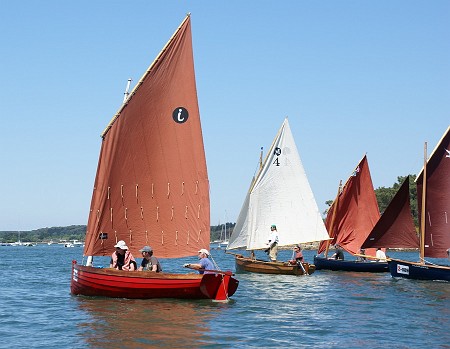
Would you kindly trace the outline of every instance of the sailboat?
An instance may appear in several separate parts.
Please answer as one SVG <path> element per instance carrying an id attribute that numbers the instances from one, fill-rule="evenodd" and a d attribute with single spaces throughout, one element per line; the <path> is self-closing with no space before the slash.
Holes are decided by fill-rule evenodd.
<path id="1" fill-rule="evenodd" d="M 328 235 L 301 161 L 287 118 L 283 122 L 264 161 L 261 161 L 260 170 L 252 181 L 228 244 L 227 251 L 238 249 L 245 249 L 251 252 L 249 257 L 239 254 L 235 254 L 236 271 L 241 271 L 271 274 L 286 274 L 295 275 L 312 274 L 315 269 L 314 265 L 305 262 L 300 265 L 291 265 L 287 262 L 274 262 L 257 259 L 253 251 L 267 249 L 266 243 L 269 237 L 269 228 L 272 224 L 276 224 L 279 235 L 279 247 L 285 247 L 327 239 Z"/>
<path id="2" fill-rule="evenodd" d="M 19 230 L 18 235 L 18 241 L 17 241 L 13 243 L 11 243 L 11 246 L 24 246 L 24 244 L 21 240 L 20 236 L 21 232 Z"/>
<path id="3" fill-rule="evenodd" d="M 421 199 L 418 203 L 420 215 L 420 262 L 412 262 L 395 259 L 391 259 L 388 261 L 390 273 L 393 277 L 413 279 L 450 281 L 450 266 L 434 264 L 426 261 L 424 257 L 431 258 L 448 258 L 450 246 L 450 221 L 449 217 L 450 207 L 450 128 L 449 126 L 427 162 L 427 152 L 425 143 L 424 158 L 424 165 L 416 180 L 418 195 Z"/>
<path id="4" fill-rule="evenodd" d="M 229 242 L 227 232 L 227 224 L 225 220 L 224 226 L 223 224 L 220 236 L 219 248 L 225 247 L 227 246 Z"/>
<path id="5" fill-rule="evenodd" d="M 171 273 L 133 272 L 93 266 L 93 256 L 109 256 L 114 250 L 114 245 L 121 240 L 126 241 L 130 252 L 136 256 L 144 245 L 151 245 L 157 258 L 177 258 L 197 255 L 199 249 L 209 248 L 210 236 L 210 210 L 209 185 L 196 90 L 191 33 L 191 23 L 189 13 L 174 34 L 131 92 L 102 134 L 102 143 L 88 221 L 84 251 L 86 266 L 72 261 L 71 293 L 77 295 L 129 298 L 173 298 L 226 300 L 235 293 L 238 283 L 231 271 L 211 270 L 203 274 L 185 273 Z"/>
<path id="6" fill-rule="evenodd" d="M 367 157 L 365 154 L 364 156 L 350 176 L 344 186 L 338 190 L 338 195 L 329 209 L 325 225 L 333 241 L 324 241 L 319 245 L 318 254 L 314 258 L 314 263 L 317 270 L 349 271 L 362 272 L 389 272 L 387 262 L 377 262 L 371 261 L 366 257 L 355 260 L 343 260 L 328 258 L 329 248 L 330 244 L 337 245 L 352 255 L 358 255 L 361 251 L 361 247 L 380 217 L 378 205 L 371 178 Z M 375 251 L 367 250 L 366 253 L 369 256 L 375 256 Z M 326 252 L 324 257 L 319 256 L 322 252 Z"/>

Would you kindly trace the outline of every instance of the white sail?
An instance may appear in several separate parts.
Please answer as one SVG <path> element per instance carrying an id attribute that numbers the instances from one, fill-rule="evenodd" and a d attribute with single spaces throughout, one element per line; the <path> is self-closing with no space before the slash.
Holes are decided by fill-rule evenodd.
<path id="1" fill-rule="evenodd" d="M 242 248 L 246 248 L 249 234 L 248 225 L 249 200 L 250 196 L 250 192 L 248 192 L 245 199 L 235 226 L 227 247 L 227 250 L 231 249 Z"/>
<path id="2" fill-rule="evenodd" d="M 289 126 L 287 117 L 283 123 L 268 153 L 260 171 L 252 183 L 239 216 L 227 249 L 245 248 L 249 250 L 263 249 L 267 248 L 266 243 L 270 234 L 270 225 L 276 224 L 279 237 L 279 246 L 325 240 L 329 238 L 305 172 Z"/>

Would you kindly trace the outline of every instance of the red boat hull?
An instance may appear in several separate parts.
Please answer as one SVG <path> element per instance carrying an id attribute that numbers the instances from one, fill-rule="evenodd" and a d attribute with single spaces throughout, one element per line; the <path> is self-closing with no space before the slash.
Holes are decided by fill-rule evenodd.
<path id="1" fill-rule="evenodd" d="M 75 260 L 72 264 L 71 293 L 75 295 L 96 296 L 119 298 L 133 298 L 138 299 L 161 298 L 196 299 L 211 299 L 219 301 L 224 301 L 234 294 L 238 286 L 238 281 L 232 277 L 232 272 L 220 272 L 212 274 L 169 274 L 161 273 L 120 271 L 115 269 L 105 269 L 79 265 Z"/>

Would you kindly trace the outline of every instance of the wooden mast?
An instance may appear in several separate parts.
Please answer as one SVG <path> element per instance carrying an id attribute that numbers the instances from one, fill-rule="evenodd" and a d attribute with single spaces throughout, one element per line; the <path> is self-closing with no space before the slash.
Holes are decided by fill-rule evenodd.
<path id="1" fill-rule="evenodd" d="M 262 146 L 260 150 L 259 167 L 258 176 L 262 169 L 263 165 L 263 148 Z M 251 259 L 256 259 L 254 250 L 252 250 L 251 249 L 250 254 Z M 256 176 L 255 178 L 255 181 L 252 183 L 254 184 L 256 180 Z"/>
<path id="2" fill-rule="evenodd" d="M 422 191 L 422 202 L 421 213 L 420 236 L 420 263 L 423 264 L 425 263 L 424 257 L 425 253 L 424 251 L 425 243 L 425 228 L 426 198 L 426 194 L 427 172 L 427 142 L 425 142 L 424 147 L 424 160 L 423 175 L 422 184 L 423 182 Z"/>
<path id="3" fill-rule="evenodd" d="M 342 180 L 340 180 L 340 181 L 337 194 L 334 203 L 336 203 L 334 210 L 333 208 L 332 217 L 331 223 L 330 225 L 332 230 L 333 227 L 339 203 L 339 196 L 341 192 L 342 186 Z M 327 258 L 329 250 L 330 242 L 328 239 L 326 243 L 325 258 Z M 332 232 L 330 230 L 329 234 L 330 238 L 335 238 L 331 236 L 331 234 Z"/>

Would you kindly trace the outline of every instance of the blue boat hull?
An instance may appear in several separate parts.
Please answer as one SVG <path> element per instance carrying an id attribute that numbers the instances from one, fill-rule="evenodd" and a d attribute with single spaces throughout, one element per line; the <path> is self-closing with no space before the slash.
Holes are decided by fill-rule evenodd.
<path id="1" fill-rule="evenodd" d="M 364 272 L 370 272 L 374 273 L 383 272 L 389 272 L 388 263 L 386 262 L 355 261 L 337 260 L 314 256 L 314 265 L 316 266 L 316 270 L 324 270 L 341 271 Z"/>
<path id="2" fill-rule="evenodd" d="M 422 280 L 435 280 L 450 281 L 450 267 L 446 266 L 433 265 L 427 264 L 423 264 L 412 262 L 400 260 L 391 259 L 388 263 L 390 272 L 392 277 L 399 278 L 404 278 Z"/>

